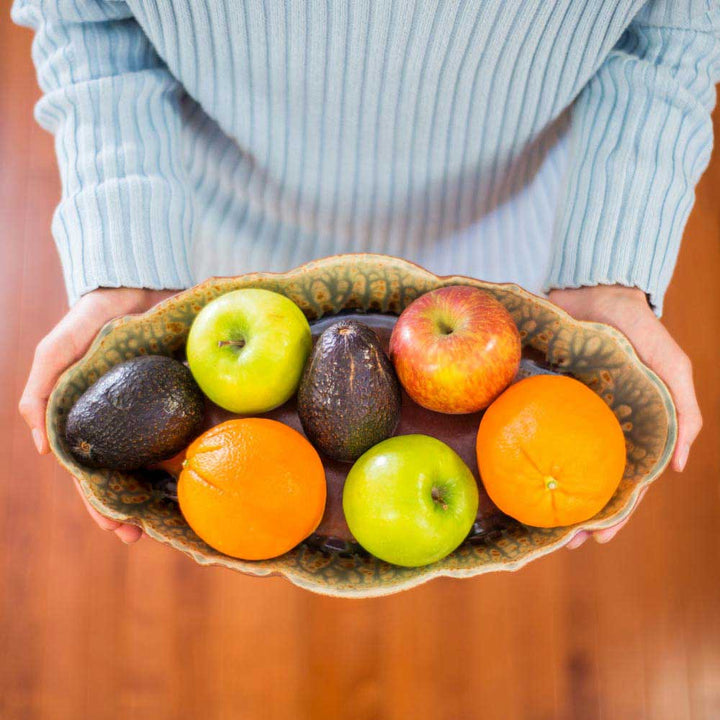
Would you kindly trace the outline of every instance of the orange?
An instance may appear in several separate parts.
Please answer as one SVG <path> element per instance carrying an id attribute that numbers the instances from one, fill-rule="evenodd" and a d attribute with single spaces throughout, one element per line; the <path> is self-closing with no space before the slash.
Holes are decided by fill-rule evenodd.
<path id="1" fill-rule="evenodd" d="M 206 543 L 222 553 L 245 560 L 256 560 L 276 557 L 293 548 L 316 529 L 323 515 L 326 499 L 326 486 L 324 469 L 318 453 L 300 433 L 281 423 L 270 419 L 247 418 L 227 421 L 214 427 L 196 439 L 187 449 L 187 458 L 178 482 L 178 499 L 182 513 L 190 526 Z"/>
<path id="2" fill-rule="evenodd" d="M 617 418 L 601 398 L 581 382 L 565 376 L 541 375 L 525 379 L 507 389 L 487 410 L 481 421 L 477 437 L 477 460 L 482 481 L 490 497 L 502 511 L 524 524 L 541 527 L 564 526 L 587 520 L 600 511 L 612 497 L 623 475 L 626 455 L 624 436 Z"/>

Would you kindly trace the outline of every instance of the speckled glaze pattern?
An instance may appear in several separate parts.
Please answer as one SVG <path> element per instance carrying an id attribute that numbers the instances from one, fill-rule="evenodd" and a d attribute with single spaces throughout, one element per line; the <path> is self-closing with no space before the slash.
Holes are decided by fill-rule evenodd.
<path id="1" fill-rule="evenodd" d="M 391 594 L 442 576 L 469 577 L 492 571 L 514 570 L 565 545 L 581 529 L 601 529 L 615 524 L 631 512 L 641 490 L 660 474 L 671 458 L 677 434 L 675 410 L 665 385 L 640 361 L 624 335 L 605 325 L 577 321 L 545 300 L 509 284 L 497 285 L 459 276 L 439 277 L 407 261 L 380 255 L 361 254 L 336 256 L 309 263 L 284 274 L 250 274 L 238 277 L 211 279 L 166 301 L 144 314 L 118 318 L 104 327 L 84 357 L 62 375 L 49 400 L 47 426 L 52 449 L 62 465 L 78 479 L 89 502 L 104 515 L 141 526 L 150 537 L 169 544 L 204 565 L 219 565 L 255 576 L 282 575 L 296 585 L 320 594 L 358 598 Z M 622 424 L 627 444 L 627 463 L 623 480 L 609 504 L 590 521 L 570 527 L 543 530 L 516 525 L 481 543 L 467 542 L 445 560 L 423 568 L 400 568 L 366 556 L 330 554 L 302 545 L 281 557 L 267 561 L 245 562 L 220 554 L 201 541 L 183 519 L 175 503 L 131 474 L 81 467 L 70 454 L 64 440 L 65 421 L 73 404 L 91 384 L 117 363 L 141 354 L 181 355 L 192 319 L 207 302 L 224 293 L 241 288 L 260 287 L 279 292 L 294 300 L 310 320 L 349 309 L 399 314 L 414 298 L 433 289 L 454 284 L 472 285 L 490 293 L 508 309 L 518 326 L 523 341 L 561 371 L 573 374 L 606 400 Z"/>

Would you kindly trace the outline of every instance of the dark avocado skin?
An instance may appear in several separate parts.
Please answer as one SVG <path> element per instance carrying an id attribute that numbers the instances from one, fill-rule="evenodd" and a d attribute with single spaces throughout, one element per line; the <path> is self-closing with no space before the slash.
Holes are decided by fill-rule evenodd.
<path id="1" fill-rule="evenodd" d="M 73 455 L 86 466 L 109 468 L 126 471 L 134 470 L 173 456 L 186 447 L 202 430 L 205 403 L 203 394 L 186 366 L 172 358 L 156 355 L 135 358 L 117 365 L 105 374 L 82 395 L 72 408 L 68 416 L 66 428 L 66 439 Z"/>
<path id="2" fill-rule="evenodd" d="M 297 408 L 304 432 L 317 449 L 330 458 L 345 462 L 352 462 L 374 445 L 392 435 L 400 419 L 401 405 L 401 388 L 393 367 L 373 329 L 353 319 L 345 319 L 331 326 L 320 335 L 307 364 L 299 386 Z"/>

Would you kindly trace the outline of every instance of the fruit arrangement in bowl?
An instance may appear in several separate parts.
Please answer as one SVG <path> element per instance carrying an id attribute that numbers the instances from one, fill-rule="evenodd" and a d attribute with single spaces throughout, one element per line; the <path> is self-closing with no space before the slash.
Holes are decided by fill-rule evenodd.
<path id="1" fill-rule="evenodd" d="M 642 488 L 659 475 L 671 456 L 676 436 L 675 412 L 665 386 L 639 360 L 623 335 L 607 326 L 576 321 L 545 300 L 512 285 L 496 285 L 462 277 L 438 277 L 407 261 L 376 255 L 347 255 L 321 259 L 284 274 L 261 273 L 209 280 L 166 301 L 145 314 L 118 318 L 103 329 L 83 359 L 62 376 L 49 401 L 47 424 L 53 452 L 79 482 L 91 505 L 107 516 L 142 526 L 148 535 L 181 550 L 200 563 L 221 565 L 254 575 L 281 575 L 317 593 L 354 597 L 389 594 L 440 576 L 465 577 L 496 570 L 513 570 L 566 544 L 577 531 L 614 525 L 632 510 Z"/>

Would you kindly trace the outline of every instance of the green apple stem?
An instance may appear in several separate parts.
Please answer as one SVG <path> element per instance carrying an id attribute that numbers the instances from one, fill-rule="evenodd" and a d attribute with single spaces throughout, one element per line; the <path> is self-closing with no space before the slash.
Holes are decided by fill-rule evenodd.
<path id="1" fill-rule="evenodd" d="M 244 339 L 239 340 L 235 341 L 226 340 L 228 341 L 218 341 L 218 348 L 224 348 L 222 347 L 232 346 L 240 348 L 244 347 L 246 343 Z"/>
<path id="2" fill-rule="evenodd" d="M 432 498 L 436 503 L 440 504 L 443 510 L 447 510 L 448 506 L 443 497 L 440 489 L 436 487 L 432 487 Z"/>

